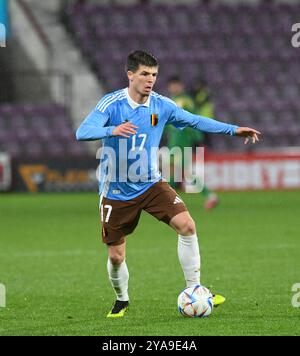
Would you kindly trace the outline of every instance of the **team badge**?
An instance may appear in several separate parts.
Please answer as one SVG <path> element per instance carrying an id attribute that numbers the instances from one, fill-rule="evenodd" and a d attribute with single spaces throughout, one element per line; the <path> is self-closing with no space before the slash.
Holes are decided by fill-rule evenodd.
<path id="1" fill-rule="evenodd" d="M 156 114 L 151 114 L 151 126 L 156 126 L 158 123 L 158 115 Z"/>

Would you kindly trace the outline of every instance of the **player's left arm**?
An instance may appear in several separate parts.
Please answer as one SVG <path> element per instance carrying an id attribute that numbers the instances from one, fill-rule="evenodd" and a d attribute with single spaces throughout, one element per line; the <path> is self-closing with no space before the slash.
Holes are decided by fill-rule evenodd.
<path id="1" fill-rule="evenodd" d="M 252 128 L 246 127 L 238 127 L 235 134 L 237 135 L 235 136 L 245 137 L 245 139 L 244 143 L 247 144 L 251 138 L 253 144 L 254 144 L 259 141 L 259 135 L 262 133 Z"/>
<path id="2" fill-rule="evenodd" d="M 225 134 L 233 136 L 240 136 L 245 137 L 245 145 L 249 140 L 250 137 L 255 144 L 259 139 L 260 132 L 254 129 L 246 127 L 241 127 L 234 125 L 222 122 L 206 117 L 193 114 L 183 109 L 176 107 L 168 122 L 169 123 L 180 129 L 187 127 L 191 127 L 204 132 L 220 134 Z"/>

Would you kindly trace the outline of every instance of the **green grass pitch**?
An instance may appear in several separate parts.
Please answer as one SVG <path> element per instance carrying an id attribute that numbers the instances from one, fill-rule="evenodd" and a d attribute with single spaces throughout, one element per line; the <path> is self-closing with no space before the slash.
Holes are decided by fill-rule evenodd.
<path id="1" fill-rule="evenodd" d="M 130 289 L 131 303 L 130 310 L 122 320 L 107 319 L 106 315 L 115 297 L 106 276 L 106 247 L 101 243 L 97 209 L 98 203 L 97 194 L 0 195 L 0 281 L 7 289 L 6 308 L 0 308 L 0 335 L 178 335 L 300 335 L 300 308 L 292 308 L 292 285 L 300 282 L 300 203 L 300 191 L 292 192 L 262 192 L 222 193 L 220 207 L 206 214 L 202 209 L 203 201 L 199 195 L 182 195 L 197 225 L 202 257 L 202 284 L 226 296 L 227 302 L 216 310 L 207 319 L 185 319 L 177 311 L 177 296 L 184 286 L 184 280 L 177 257 L 177 238 L 173 230 L 144 213 L 137 229 L 127 240 L 127 262 L 130 273 Z"/>

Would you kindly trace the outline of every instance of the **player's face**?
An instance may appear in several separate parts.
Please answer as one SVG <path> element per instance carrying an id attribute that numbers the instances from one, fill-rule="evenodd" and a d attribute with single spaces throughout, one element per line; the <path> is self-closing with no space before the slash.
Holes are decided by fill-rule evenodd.
<path id="1" fill-rule="evenodd" d="M 136 72 L 128 71 L 129 84 L 132 89 L 137 93 L 142 96 L 149 96 L 151 92 L 156 81 L 157 76 L 158 72 L 158 67 L 149 67 L 141 65 L 140 65 L 137 71 Z"/>

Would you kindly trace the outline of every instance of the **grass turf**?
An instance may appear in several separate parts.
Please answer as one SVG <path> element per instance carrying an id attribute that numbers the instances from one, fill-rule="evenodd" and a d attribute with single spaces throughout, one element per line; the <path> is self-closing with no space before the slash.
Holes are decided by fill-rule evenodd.
<path id="1" fill-rule="evenodd" d="M 227 297 L 227 302 L 206 319 L 185 319 L 178 313 L 176 303 L 178 294 L 185 285 L 177 256 L 177 238 L 173 230 L 144 213 L 136 232 L 127 239 L 127 262 L 130 272 L 130 286 L 131 308 L 123 319 L 109 319 L 105 317 L 115 298 L 106 275 L 106 248 L 101 242 L 97 211 L 97 194 L 0 195 L 0 282 L 7 287 L 7 308 L 0 308 L 0 335 L 204 335 L 300 335 L 300 308 L 293 308 L 291 304 L 293 283 L 300 283 L 300 242 L 299 238 L 300 192 L 261 192 L 221 193 L 221 205 L 214 211 L 205 214 L 202 207 L 203 200 L 197 195 L 181 194 L 197 224 L 202 256 L 202 283 Z"/>

